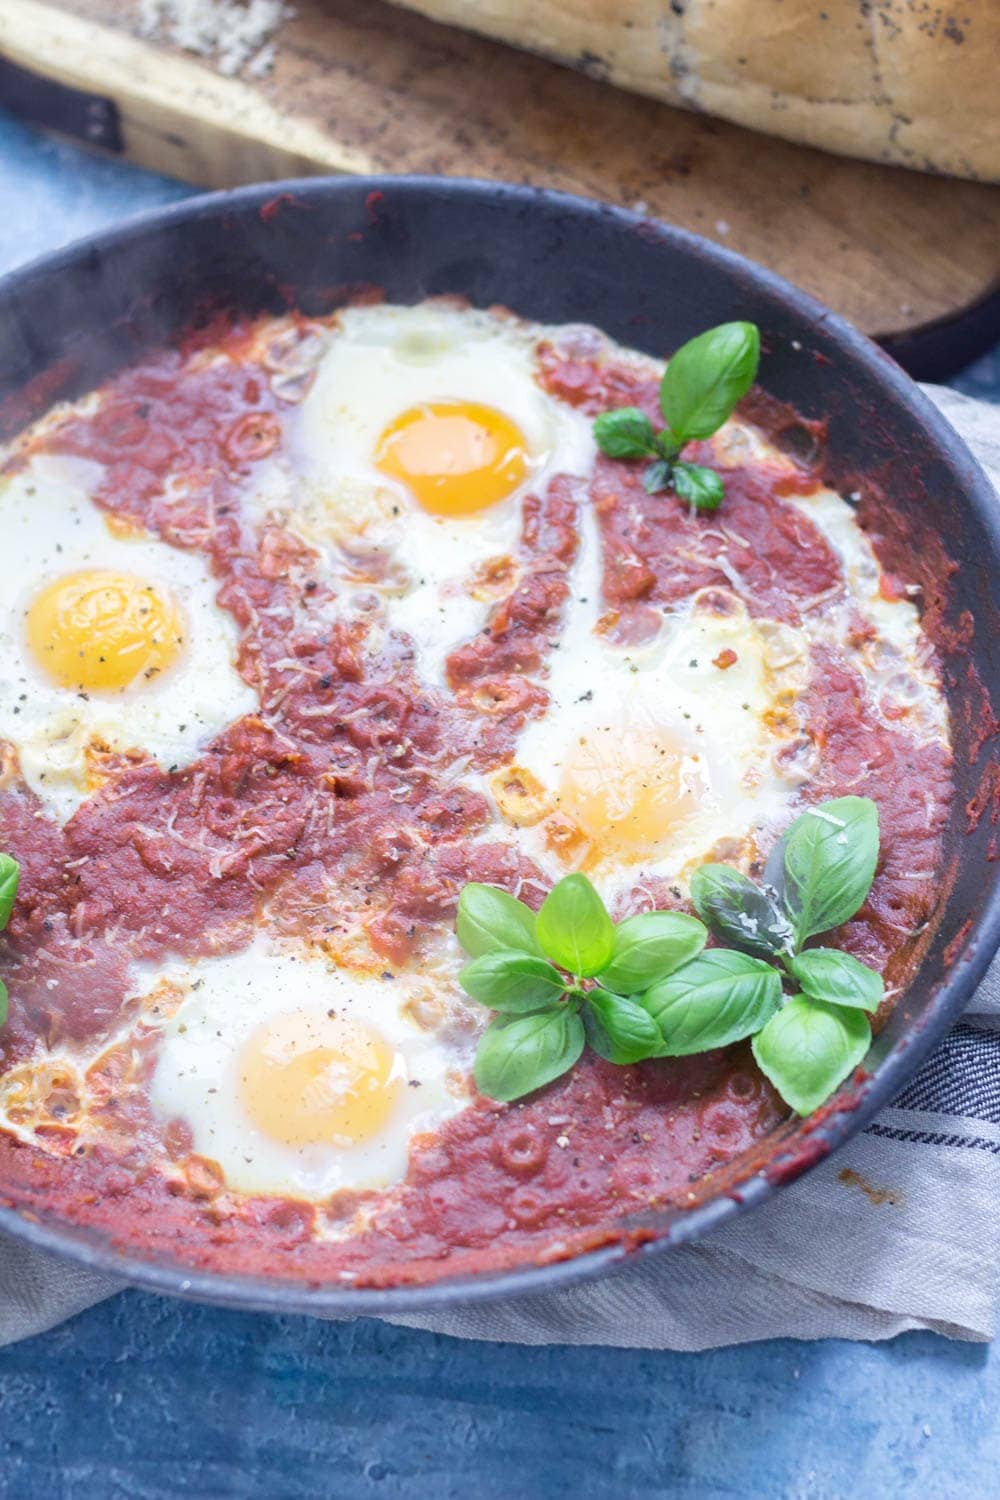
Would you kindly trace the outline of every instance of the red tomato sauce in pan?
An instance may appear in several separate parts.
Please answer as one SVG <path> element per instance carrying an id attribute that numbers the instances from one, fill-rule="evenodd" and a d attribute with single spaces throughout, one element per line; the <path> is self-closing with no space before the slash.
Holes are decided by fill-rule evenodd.
<path id="1" fill-rule="evenodd" d="M 545 888 L 530 860 L 485 834 L 491 813 L 483 795 L 449 783 L 443 771 L 463 755 L 484 772 L 505 764 L 526 721 L 546 708 L 545 667 L 578 545 L 579 486 L 558 477 L 525 503 L 514 584 L 500 580 L 487 629 L 449 654 L 446 694 L 420 681 L 411 643 L 391 634 L 375 643 L 363 609 L 330 621 L 331 589 L 304 544 L 279 526 L 250 526 L 239 497 L 254 469 L 282 443 L 291 403 L 255 350 L 253 325 L 235 325 L 206 353 L 205 338 L 153 356 L 111 381 L 98 404 L 49 423 L 33 448 L 95 460 L 104 467 L 96 504 L 207 560 L 240 633 L 239 672 L 258 694 L 260 710 L 233 723 L 191 764 L 173 772 L 143 758 L 113 757 L 104 784 L 61 829 L 10 773 L 0 789 L 0 844 L 22 863 L 20 895 L 2 949 L 11 1016 L 0 1034 L 0 1073 L 46 1046 L 107 1036 L 126 1001 L 129 962 L 175 954 L 193 958 L 245 945 L 266 902 L 286 929 L 310 939 L 363 906 L 369 938 L 387 970 L 419 957 L 422 933 L 451 926 L 460 887 L 470 879 L 514 886 L 536 907 Z M 694 1057 L 617 1068 L 589 1053 L 570 1075 L 514 1106 L 477 1100 L 413 1146 L 405 1182 L 380 1196 L 362 1233 L 336 1238 L 356 1204 L 349 1194 L 325 1204 L 234 1194 L 179 1121 L 165 1130 L 152 1119 L 142 1088 L 151 1055 L 110 1052 L 97 1082 L 102 1130 L 95 1145 L 58 1124 L 60 1078 L 53 1077 L 45 1138 L 37 1145 L 0 1131 L 0 1200 L 26 1213 L 90 1227 L 129 1252 L 214 1270 L 380 1286 L 557 1259 L 626 1234 L 626 1215 L 691 1204 L 744 1174 L 788 1114 L 742 1045 Z M 821 485 L 816 465 L 775 472 L 753 458 L 725 469 L 726 502 L 715 520 L 643 491 L 636 467 L 599 457 L 587 497 L 598 518 L 609 626 L 623 641 L 641 637 L 651 614 L 709 588 L 732 589 L 732 559 L 749 615 L 796 624 L 817 599 L 843 587 L 840 562 L 818 528 L 787 500 Z M 948 749 L 917 743 L 873 714 L 857 670 L 831 645 L 801 707 L 815 769 L 805 795 L 813 801 L 858 790 L 878 802 L 882 831 L 881 864 L 868 902 L 834 940 L 884 972 L 890 988 L 903 982 L 933 909 L 941 836 L 951 791 Z M 625 403 L 656 412 L 656 382 L 635 369 L 548 344 L 539 351 L 543 387 L 587 414 Z"/>

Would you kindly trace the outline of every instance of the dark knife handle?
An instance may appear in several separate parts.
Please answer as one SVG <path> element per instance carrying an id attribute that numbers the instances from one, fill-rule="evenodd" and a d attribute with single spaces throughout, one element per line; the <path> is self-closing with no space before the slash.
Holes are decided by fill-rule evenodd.
<path id="1" fill-rule="evenodd" d="M 0 57 L 0 105 L 24 121 L 115 154 L 121 154 L 124 149 L 119 110 L 114 100 L 85 92 L 51 80 Z"/>

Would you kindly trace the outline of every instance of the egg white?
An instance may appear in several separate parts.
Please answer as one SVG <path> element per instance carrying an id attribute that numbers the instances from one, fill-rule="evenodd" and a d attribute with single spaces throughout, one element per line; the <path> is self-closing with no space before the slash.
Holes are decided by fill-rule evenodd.
<path id="1" fill-rule="evenodd" d="M 203 559 L 147 536 L 116 534 L 90 498 L 101 472 L 98 464 L 62 456 L 36 455 L 24 470 L 0 481 L 0 521 L 5 539 L 0 555 L 0 738 L 16 747 L 22 776 L 53 817 L 65 821 L 94 788 L 88 766 L 88 745 L 103 745 L 120 752 L 143 752 L 165 768 L 186 765 L 225 726 L 256 707 L 256 697 L 234 668 L 239 635 L 233 620 L 214 603 L 217 587 Z M 59 576 L 90 568 L 129 572 L 177 599 L 186 622 L 185 643 L 178 658 L 150 682 L 144 678 L 117 692 L 77 692 L 55 684 L 35 659 L 27 643 L 24 618 L 36 594 Z"/>
<path id="2" fill-rule="evenodd" d="M 823 487 L 810 495 L 793 497 L 792 503 L 815 524 L 839 558 L 847 586 L 848 607 L 828 604 L 817 612 L 813 632 L 841 646 L 867 681 L 875 710 L 895 730 L 906 728 L 920 741 L 948 742 L 950 721 L 947 703 L 941 691 L 933 645 L 922 629 L 916 601 L 918 586 L 911 598 L 885 599 L 880 588 L 882 570 L 868 536 L 859 525 L 853 507 L 837 493 Z M 875 639 L 851 645 L 850 607 L 875 627 Z"/>
<path id="3" fill-rule="evenodd" d="M 822 485 L 807 494 L 789 493 L 783 502 L 799 510 L 819 531 L 839 561 L 844 586 L 802 603 L 803 629 L 810 643 L 823 643 L 841 651 L 867 684 L 874 711 L 893 732 L 908 731 L 919 741 L 949 742 L 950 716 L 932 643 L 922 628 L 919 607 L 920 585 L 906 585 L 906 598 L 885 598 L 881 588 L 883 571 L 870 537 L 859 523 L 855 507 L 860 495 L 845 497 Z M 725 463 L 760 462 L 777 474 L 798 475 L 797 466 L 750 424 L 732 419 L 711 439 L 713 449 Z M 856 615 L 874 628 L 874 639 L 856 642 Z M 733 572 L 733 582 L 739 586 L 739 575 L 729 562 L 724 548 L 721 566 Z"/>
<path id="4" fill-rule="evenodd" d="M 164 1124 L 179 1117 L 191 1131 L 195 1151 L 219 1164 L 228 1187 L 244 1193 L 287 1195 L 321 1201 L 339 1190 L 382 1190 L 405 1177 L 410 1143 L 415 1134 L 435 1129 L 469 1100 L 468 1070 L 471 1042 L 458 1027 L 420 1025 L 420 998 L 426 986 L 415 976 L 402 973 L 392 980 L 337 968 L 307 951 L 280 950 L 260 935 L 242 952 L 164 967 L 154 978 L 190 992 L 164 1030 L 149 1094 L 154 1112 Z M 324 1019 L 330 1011 L 370 1029 L 399 1053 L 406 1076 L 386 1128 L 367 1139 L 352 1144 L 289 1146 L 257 1129 L 240 1098 L 240 1050 L 262 1023 L 303 1011 Z"/>

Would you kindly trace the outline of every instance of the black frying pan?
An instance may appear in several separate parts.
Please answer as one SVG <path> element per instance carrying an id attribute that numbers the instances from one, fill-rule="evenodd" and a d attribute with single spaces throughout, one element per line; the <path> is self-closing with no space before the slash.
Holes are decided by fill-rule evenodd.
<path id="1" fill-rule="evenodd" d="M 990 769 L 990 747 L 977 745 L 973 727 L 983 708 L 968 680 L 971 663 L 997 705 L 1000 695 L 1000 502 L 964 445 L 905 374 L 879 349 L 833 314 L 773 275 L 716 246 L 617 209 L 528 188 L 441 179 L 312 179 L 197 197 L 52 255 L 0 281 L 0 441 L 57 401 L 77 396 L 219 305 L 247 312 L 284 312 L 291 300 L 307 314 L 327 313 L 357 284 L 376 284 L 394 301 L 411 302 L 436 293 L 462 293 L 478 305 L 501 302 L 531 320 L 594 323 L 616 340 L 661 356 L 710 324 L 746 317 L 760 324 L 766 352 L 760 381 L 769 393 L 827 426 L 825 461 L 831 482 L 852 488 L 882 484 L 905 520 L 938 533 L 957 567 L 948 588 L 947 623 L 970 611 L 976 624 L 971 640 L 944 655 L 956 747 L 956 797 L 945 850 L 950 876 L 944 883 L 939 925 L 914 982 L 876 1042 L 868 1081 L 841 1091 L 843 1107 L 776 1140 L 769 1160 L 734 1193 L 722 1194 L 689 1211 L 646 1214 L 641 1222 L 658 1236 L 633 1254 L 655 1254 L 767 1199 L 855 1132 L 896 1093 L 965 1005 L 1000 941 L 1000 863 L 990 862 L 990 815 L 972 817 Z M 190 1272 L 175 1263 L 139 1261 L 65 1222 L 33 1222 L 0 1208 L 0 1227 L 16 1236 L 148 1287 L 222 1303 L 287 1311 L 384 1314 L 555 1287 L 625 1261 L 630 1252 L 618 1244 L 561 1263 L 479 1278 L 452 1278 L 424 1288 L 366 1290 Z M 807 428 L 791 425 L 786 441 L 812 441 Z"/>

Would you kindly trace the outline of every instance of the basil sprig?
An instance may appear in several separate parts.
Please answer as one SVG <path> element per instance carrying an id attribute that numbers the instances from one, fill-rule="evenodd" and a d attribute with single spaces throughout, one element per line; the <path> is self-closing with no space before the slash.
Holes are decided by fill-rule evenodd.
<path id="1" fill-rule="evenodd" d="M 18 889 L 20 870 L 18 863 L 10 856 L 5 853 L 0 853 L 0 931 L 6 928 L 11 916 Z M 0 1027 L 6 1023 L 8 1010 L 8 999 L 6 985 L 0 979 Z"/>
<path id="2" fill-rule="evenodd" d="M 662 911 L 634 916 L 615 926 L 591 881 L 581 872 L 566 876 L 550 891 L 536 918 L 527 906 L 491 886 L 472 882 L 463 888 L 458 905 L 457 930 L 461 944 L 476 957 L 460 972 L 459 981 L 468 994 L 499 1013 L 482 1037 L 475 1057 L 475 1080 L 481 1094 L 511 1102 L 555 1079 L 574 1065 L 588 1042 L 598 1055 L 613 1063 L 626 1064 L 665 1054 L 662 1031 L 637 994 L 690 962 L 704 947 L 708 932 L 701 921 L 684 913 Z"/>
<path id="3" fill-rule="evenodd" d="M 788 1104 L 802 1115 L 818 1108 L 863 1059 L 872 1040 L 867 1012 L 876 1010 L 885 993 L 881 975 L 836 947 L 802 947 L 809 938 L 854 916 L 871 888 L 878 856 L 878 814 L 867 798 L 845 797 L 809 809 L 792 823 L 766 868 L 762 885 L 727 864 L 704 865 L 692 876 L 691 893 L 698 917 L 670 910 L 641 913 L 614 925 L 597 891 L 582 872 L 568 876 L 553 887 L 536 917 L 527 906 L 494 886 L 467 884 L 458 903 L 457 932 L 472 960 L 458 977 L 466 993 L 498 1013 L 480 1040 L 474 1068 L 480 1093 L 509 1103 L 551 1082 L 573 1067 L 587 1046 L 611 1064 L 628 1065 L 654 1058 L 691 1055 L 750 1038 L 758 1065 Z M 731 946 L 706 948 L 708 930 Z"/>
<path id="4" fill-rule="evenodd" d="M 751 322 L 731 322 L 714 327 L 684 344 L 671 358 L 660 385 L 660 409 L 666 425 L 659 431 L 641 410 L 631 406 L 599 414 L 593 423 L 594 437 L 601 451 L 615 459 L 652 459 L 643 476 L 643 486 L 649 494 L 671 489 L 696 510 L 717 510 L 724 497 L 724 482 L 715 470 L 678 459 L 686 442 L 711 437 L 723 424 L 756 378 L 760 352 L 759 329 Z"/>

